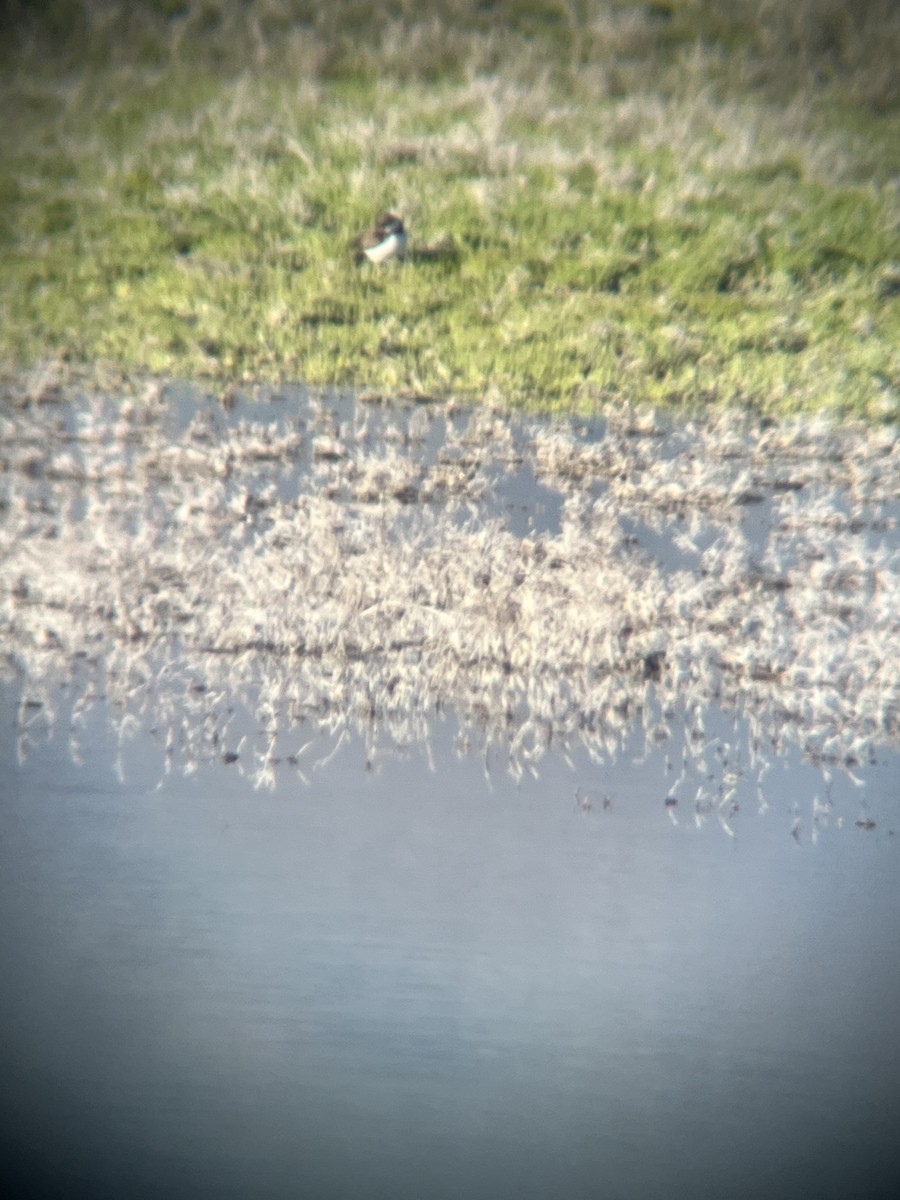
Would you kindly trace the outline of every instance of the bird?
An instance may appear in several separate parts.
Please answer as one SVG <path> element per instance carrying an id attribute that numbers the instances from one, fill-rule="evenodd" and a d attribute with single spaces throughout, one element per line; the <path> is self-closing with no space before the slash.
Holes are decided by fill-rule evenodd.
<path id="1" fill-rule="evenodd" d="M 364 258 L 373 263 L 380 264 L 395 258 L 404 258 L 407 246 L 407 236 L 402 219 L 394 213 L 386 212 L 379 215 L 373 228 L 359 239 L 360 261 Z"/>

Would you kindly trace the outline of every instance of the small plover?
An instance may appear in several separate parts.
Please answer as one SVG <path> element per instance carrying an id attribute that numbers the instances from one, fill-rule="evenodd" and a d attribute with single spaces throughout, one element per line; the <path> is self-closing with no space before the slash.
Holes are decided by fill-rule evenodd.
<path id="1" fill-rule="evenodd" d="M 394 214 L 385 212 L 379 216 L 374 227 L 361 238 L 359 244 L 362 256 L 372 263 L 380 264 L 394 258 L 404 258 L 407 245 L 407 235 L 401 218 Z"/>

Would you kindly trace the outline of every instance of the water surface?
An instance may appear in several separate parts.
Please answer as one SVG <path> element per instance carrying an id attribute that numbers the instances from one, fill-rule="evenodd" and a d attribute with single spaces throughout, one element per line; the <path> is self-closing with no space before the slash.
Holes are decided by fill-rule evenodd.
<path id="1" fill-rule="evenodd" d="M 115 420 L 100 403 L 7 418 L 2 627 L 7 680 L 0 690 L 0 1009 L 4 1168 L 19 1195 L 225 1197 L 794 1197 L 894 1196 L 900 1175 L 900 1042 L 895 1015 L 900 981 L 894 666 L 878 641 L 896 625 L 896 503 L 892 445 L 864 438 L 850 473 L 846 448 L 814 464 L 809 430 L 766 460 L 745 430 L 718 459 L 691 464 L 687 433 L 472 424 L 465 414 L 365 412 L 348 400 L 248 399 L 229 411 L 189 392 L 176 403 L 141 403 Z M 378 574 L 379 554 L 426 572 Z"/>

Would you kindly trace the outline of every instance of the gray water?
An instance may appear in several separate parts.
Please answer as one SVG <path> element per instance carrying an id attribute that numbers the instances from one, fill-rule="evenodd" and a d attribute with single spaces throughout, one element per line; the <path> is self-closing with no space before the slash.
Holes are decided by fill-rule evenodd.
<path id="1" fill-rule="evenodd" d="M 348 397 L 247 399 L 234 410 L 178 390 L 128 406 L 115 399 L 0 413 L 0 442 L 9 465 L 0 496 L 0 1179 L 18 1196 L 427 1199 L 892 1197 L 900 1192 L 900 874 L 895 662 L 883 648 L 896 630 L 897 526 L 896 448 L 887 436 L 789 428 L 773 446 L 752 435 L 612 431 L 484 427 L 468 441 L 466 414 L 361 412 Z M 484 687 L 519 700 L 510 718 L 476 700 L 461 714 L 429 665 L 434 633 L 390 639 L 395 582 L 384 566 L 409 537 L 451 545 L 462 547 L 445 576 L 488 645 L 534 641 L 534 664 Z M 683 588 L 697 627 L 666 622 L 621 658 L 607 708 L 554 660 L 507 598 L 534 605 L 550 593 L 583 637 L 585 594 L 602 622 L 604 599 L 581 587 L 580 560 L 605 555 L 606 575 Z M 368 549 L 387 548 L 358 602 L 326 595 L 339 621 L 384 620 L 387 633 L 368 658 L 309 626 L 308 655 L 280 656 L 264 636 L 229 654 L 233 614 L 291 632 L 308 614 L 303 595 L 266 585 L 303 564 L 284 557 L 304 543 L 330 554 L 312 521 L 325 496 L 344 514 L 347 579 Z M 740 635 L 714 584 L 725 566 L 750 620 Z M 690 693 L 677 676 L 695 636 L 703 686 Z M 766 673 L 772 647 L 808 674 Z M 768 629 L 771 643 L 758 662 L 739 655 Z M 403 491 L 411 460 L 421 463 L 415 503 Z M 386 442 L 391 476 L 371 500 Z M 528 574 L 506 597 L 504 571 Z M 473 685 L 492 658 L 473 654 Z M 300 678 L 316 703 L 293 703 Z M 203 623 L 218 602 L 223 630 Z M 519 540 L 544 558 L 516 558 Z M 445 465 L 448 491 L 429 490 Z M 478 522 L 501 522 L 483 542 Z M 635 620 L 611 613 L 612 632 Z"/>
<path id="2" fill-rule="evenodd" d="M 900 979 L 900 857 L 889 832 L 833 829 L 798 845 L 784 816 L 791 791 L 813 783 L 796 763 L 773 784 L 774 811 L 742 821 L 734 838 L 667 817 L 659 787 L 659 764 L 625 765 L 607 779 L 616 803 L 583 810 L 572 787 L 596 785 L 596 769 L 549 763 L 540 778 L 516 785 L 435 740 L 436 774 L 417 755 L 366 773 L 362 746 L 348 744 L 307 789 L 285 774 L 273 790 L 252 791 L 233 769 L 218 764 L 150 789 L 145 780 L 159 754 L 150 739 L 135 744 L 128 766 L 139 782 L 119 782 L 109 766 L 115 750 L 100 724 L 88 731 L 94 762 L 74 768 L 62 737 L 15 767 L 15 709 L 7 692 L 0 716 L 5 783 L 0 818 L 3 1158 L 20 1195 L 226 1197 L 831 1197 L 891 1195 L 900 1174 L 900 1036 L 896 1018 Z M 871 774 L 870 790 L 887 798 L 897 783 L 896 757 Z"/>

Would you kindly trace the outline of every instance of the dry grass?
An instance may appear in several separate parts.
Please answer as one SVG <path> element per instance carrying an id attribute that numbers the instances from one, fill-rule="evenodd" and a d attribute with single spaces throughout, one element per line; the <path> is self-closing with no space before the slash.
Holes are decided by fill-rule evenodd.
<path id="1" fill-rule="evenodd" d="M 61 681 L 71 681 L 73 747 L 95 700 L 105 698 L 124 743 L 136 729 L 154 728 L 165 742 L 167 767 L 191 771 L 211 757 L 235 758 L 259 785 L 292 765 L 303 777 L 348 734 L 364 736 L 371 761 L 396 746 L 428 745 L 437 719 L 458 721 L 458 748 L 503 754 L 511 773 L 538 772 L 543 754 L 586 752 L 601 763 L 613 761 L 639 731 L 651 747 L 667 743 L 682 772 L 670 787 L 700 820 L 742 804 L 765 804 L 764 772 L 796 746 L 825 771 L 857 774 L 880 748 L 900 742 L 900 663 L 890 651 L 900 635 L 897 443 L 886 433 L 799 420 L 779 428 L 727 423 L 668 432 L 654 418 L 623 410 L 597 441 L 568 426 L 516 426 L 488 411 L 470 418 L 427 408 L 386 418 L 372 407 L 283 401 L 279 420 L 226 419 L 216 402 L 207 401 L 173 440 L 173 400 L 153 386 L 120 407 L 100 397 L 70 406 L 43 381 L 44 400 L 4 417 L 0 440 L 7 471 L 0 553 L 0 644 L 8 672 L 22 679 L 22 749 L 55 714 Z M 499 476 L 527 470 L 563 500 L 560 528 L 517 535 L 491 503 Z M 667 568 L 630 536 L 642 527 L 672 542 L 678 566 Z M 734 722 L 733 735 L 713 737 L 706 729 L 721 710 Z"/>

